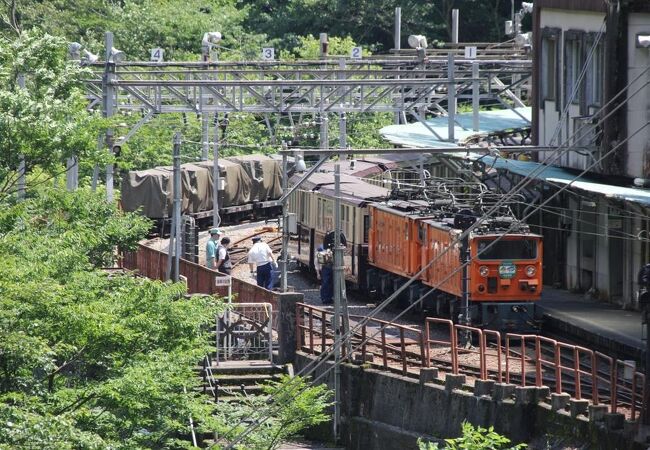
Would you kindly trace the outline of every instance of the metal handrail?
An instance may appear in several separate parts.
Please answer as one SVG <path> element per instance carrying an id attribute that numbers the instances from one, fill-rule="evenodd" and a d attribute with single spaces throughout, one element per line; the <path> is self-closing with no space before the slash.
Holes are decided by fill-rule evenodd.
<path id="1" fill-rule="evenodd" d="M 450 365 L 451 374 L 467 373 L 475 377 L 476 365 L 459 361 L 459 352 L 477 354 L 479 374 L 477 378 L 485 380 L 495 376 L 497 381 L 509 383 L 518 376 L 520 386 L 532 385 L 539 387 L 551 385 L 556 393 L 568 393 L 577 400 L 587 397 L 593 405 L 603 404 L 603 399 L 609 399 L 609 409 L 613 414 L 620 410 L 622 398 L 626 404 L 625 414 L 635 421 L 646 408 L 644 386 L 645 375 L 637 371 L 634 364 L 616 359 L 581 346 L 566 343 L 541 336 L 509 333 L 503 336 L 499 332 L 454 324 L 451 320 L 427 317 L 422 332 L 415 328 L 379 319 L 371 319 L 374 323 L 383 326 L 375 338 L 367 339 L 373 332 L 368 330 L 369 324 L 364 324 L 354 337 L 361 340 L 358 348 L 365 362 L 367 353 L 374 352 L 380 356 L 379 366 L 390 370 L 389 361 L 400 363 L 402 374 L 408 374 L 408 365 L 417 368 L 432 367 L 431 345 L 449 347 L 450 362 L 446 359 L 438 361 Z M 296 322 L 298 350 L 304 349 L 316 355 L 315 337 L 320 337 L 321 352 L 326 352 L 327 338 L 334 335 L 329 318 L 333 313 L 314 306 L 298 303 Z M 421 359 L 417 360 L 406 350 L 406 331 L 416 333 L 419 338 Z M 477 338 L 478 348 L 460 348 L 458 334 L 468 333 Z M 447 338 L 433 339 L 429 327 L 434 324 L 446 327 L 448 331 Z M 399 331 L 399 343 L 393 344 L 387 340 L 387 327 L 393 327 Z M 627 379 L 618 374 L 624 369 L 631 373 Z M 488 358 L 496 358 L 495 368 L 488 364 Z"/>

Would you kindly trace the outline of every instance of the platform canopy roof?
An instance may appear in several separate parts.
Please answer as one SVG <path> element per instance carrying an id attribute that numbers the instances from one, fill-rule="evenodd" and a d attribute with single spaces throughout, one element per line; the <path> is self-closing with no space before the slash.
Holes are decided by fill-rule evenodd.
<path id="1" fill-rule="evenodd" d="M 522 161 L 472 153 L 463 156 L 472 160 L 480 160 L 488 166 L 500 170 L 505 170 L 526 177 L 532 177 L 556 185 L 570 185 L 571 188 L 602 195 L 606 197 L 624 201 L 628 201 L 650 206 L 650 190 L 624 186 L 612 185 L 598 182 L 586 176 L 577 176 L 580 174 L 558 167 L 545 165 L 541 163 L 529 161 Z"/>
<path id="2" fill-rule="evenodd" d="M 456 116 L 455 142 L 440 140 L 421 123 L 387 126 L 380 129 L 380 134 L 393 144 L 409 147 L 442 147 L 457 148 L 475 136 L 494 134 L 529 127 L 532 108 L 517 108 L 513 110 L 509 109 L 479 112 L 480 131 L 472 131 L 472 113 L 461 113 Z M 449 158 L 465 158 L 482 161 L 488 167 L 500 170 L 504 170 L 526 177 L 530 176 L 556 186 L 569 184 L 571 188 L 602 195 L 606 197 L 650 206 L 650 190 L 602 183 L 560 167 L 551 166 L 536 162 L 516 160 L 476 153 L 450 153 L 442 153 Z M 445 140 L 448 134 L 448 117 L 437 117 L 426 121 L 427 125 Z"/>

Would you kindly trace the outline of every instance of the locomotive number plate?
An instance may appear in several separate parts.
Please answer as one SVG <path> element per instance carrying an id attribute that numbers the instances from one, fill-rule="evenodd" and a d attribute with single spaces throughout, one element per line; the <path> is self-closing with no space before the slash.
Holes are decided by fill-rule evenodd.
<path id="1" fill-rule="evenodd" d="M 498 271 L 500 278 L 505 279 L 510 279 L 515 277 L 516 273 L 516 265 L 511 262 L 504 262 L 499 266 Z"/>

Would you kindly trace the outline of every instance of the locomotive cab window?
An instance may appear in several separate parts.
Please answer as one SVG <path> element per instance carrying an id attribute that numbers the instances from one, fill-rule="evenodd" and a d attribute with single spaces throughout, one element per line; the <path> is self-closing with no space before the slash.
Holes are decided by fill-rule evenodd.
<path id="1" fill-rule="evenodd" d="M 532 239 L 508 240 L 503 240 L 496 241 L 489 239 L 483 239 L 478 241 L 478 254 L 477 256 L 479 260 L 525 259 L 536 259 L 537 255 L 537 241 Z"/>

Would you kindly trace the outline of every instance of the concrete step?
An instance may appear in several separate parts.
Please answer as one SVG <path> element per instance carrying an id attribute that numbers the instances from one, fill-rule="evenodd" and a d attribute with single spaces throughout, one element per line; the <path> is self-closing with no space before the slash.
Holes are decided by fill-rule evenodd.
<path id="1" fill-rule="evenodd" d="M 230 374 L 232 373 L 225 374 L 213 371 L 214 378 L 221 385 L 238 385 L 244 383 L 246 384 L 250 382 L 258 383 L 273 380 L 279 380 L 281 374 L 265 374 L 261 373 L 247 374 Z"/>
<path id="2" fill-rule="evenodd" d="M 281 365 L 272 364 L 267 361 L 230 361 L 220 362 L 218 365 L 213 359 L 211 368 L 216 377 L 217 374 L 255 374 L 259 373 L 266 374 L 277 374 L 286 373 L 286 367 Z M 202 366 L 198 366 L 202 369 Z"/>

